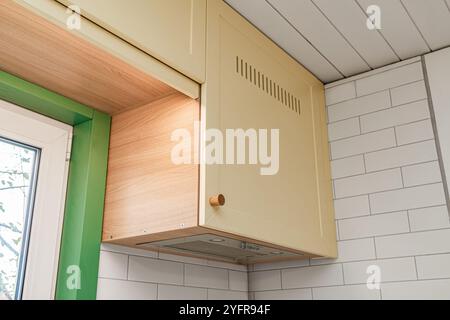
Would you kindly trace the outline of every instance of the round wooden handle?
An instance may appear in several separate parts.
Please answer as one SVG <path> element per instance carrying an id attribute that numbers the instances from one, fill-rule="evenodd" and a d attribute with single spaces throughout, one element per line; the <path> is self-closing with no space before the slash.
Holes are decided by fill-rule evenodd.
<path id="1" fill-rule="evenodd" d="M 211 206 L 215 207 L 224 206 L 225 202 L 225 198 L 224 195 L 220 194 L 216 196 L 214 196 L 209 198 L 209 202 Z"/>

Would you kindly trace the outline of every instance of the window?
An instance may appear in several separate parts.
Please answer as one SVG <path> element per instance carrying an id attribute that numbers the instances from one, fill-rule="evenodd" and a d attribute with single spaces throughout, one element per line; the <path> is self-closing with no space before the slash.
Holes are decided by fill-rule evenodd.
<path id="1" fill-rule="evenodd" d="M 53 299 L 55 286 L 67 178 L 68 168 L 67 156 L 71 141 L 72 127 L 34 113 L 0 100 L 0 299 Z"/>
<path id="2" fill-rule="evenodd" d="M 31 217 L 34 203 L 34 193 L 36 185 L 36 177 L 40 153 L 39 149 L 34 148 L 0 137 L 0 267 L 0 299 L 21 299 L 22 286 L 27 253 Z"/>

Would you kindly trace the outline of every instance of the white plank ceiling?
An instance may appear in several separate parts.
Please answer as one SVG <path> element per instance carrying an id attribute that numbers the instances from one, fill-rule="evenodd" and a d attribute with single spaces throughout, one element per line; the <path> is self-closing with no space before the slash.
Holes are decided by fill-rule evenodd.
<path id="1" fill-rule="evenodd" d="M 270 38 L 324 82 L 328 83 L 416 56 L 450 46 L 450 0 L 224 0 L 228 3 Z M 367 17 L 366 10 L 371 5 L 378 5 L 381 9 L 381 30 L 369 30 L 366 25 Z"/>

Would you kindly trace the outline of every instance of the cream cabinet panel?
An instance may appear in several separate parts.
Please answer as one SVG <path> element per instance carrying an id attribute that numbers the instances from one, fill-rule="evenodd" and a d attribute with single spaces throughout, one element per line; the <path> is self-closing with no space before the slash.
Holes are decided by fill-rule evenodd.
<path id="1" fill-rule="evenodd" d="M 81 14 L 151 55 L 198 82 L 203 83 L 205 72 L 205 35 L 206 13 L 206 0 L 72 0 L 58 0 L 66 5 L 73 4 L 78 5 L 81 10 Z"/>
<path id="2" fill-rule="evenodd" d="M 269 153 L 276 140 L 271 141 L 270 130 L 279 130 L 279 164 L 275 163 L 277 158 L 272 155 L 273 175 L 262 175 L 261 168 L 267 167 L 260 157 L 257 165 L 248 164 L 249 154 L 246 165 L 201 165 L 200 225 L 205 227 L 262 241 L 316 255 L 332 257 L 336 255 L 336 242 L 329 161 L 323 85 L 222 1 L 210 0 L 208 4 L 207 48 L 207 75 L 202 97 L 202 116 L 206 130 L 203 138 L 207 140 L 202 152 L 205 159 L 211 158 L 211 141 L 208 136 L 209 129 L 218 129 L 224 133 L 229 129 L 255 130 L 260 133 L 268 129 Z M 222 193 L 227 201 L 223 207 L 211 207 L 208 198 Z M 264 144 L 259 136 L 258 147 L 260 152 Z M 224 143 L 228 145 L 231 141 L 224 138 Z M 251 145 L 247 140 L 247 152 Z"/>

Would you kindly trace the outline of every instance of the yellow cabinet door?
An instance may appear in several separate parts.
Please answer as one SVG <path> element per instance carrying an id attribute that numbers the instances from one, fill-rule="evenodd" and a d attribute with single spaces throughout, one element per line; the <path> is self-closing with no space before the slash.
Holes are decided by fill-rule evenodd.
<path id="1" fill-rule="evenodd" d="M 207 72 L 202 94 L 203 143 L 201 150 L 203 162 L 201 166 L 200 209 L 199 222 L 201 226 L 301 251 L 313 255 L 331 257 L 336 257 L 336 239 L 328 147 L 323 85 L 306 70 L 275 45 L 221 0 L 208 0 L 207 45 Z M 247 135 L 247 141 L 241 145 L 246 147 L 245 164 L 239 164 L 237 158 L 242 149 L 237 147 L 238 139 L 230 139 L 234 134 L 239 135 L 238 131 L 230 131 L 241 128 Z M 220 194 L 225 196 L 225 206 L 212 206 L 209 199 Z M 218 131 L 222 132 L 223 149 L 216 148 Z M 278 129 L 279 161 L 276 165 L 276 133 Z M 260 155 L 269 155 L 273 152 L 271 161 Z M 235 152 L 234 159 L 230 155 L 231 149 Z M 268 137 L 268 143 L 264 144 L 264 136 Z"/>
<path id="2" fill-rule="evenodd" d="M 66 5 L 77 5 L 84 16 L 137 47 L 189 77 L 200 83 L 204 83 L 205 71 L 205 46 L 206 0 L 79 0 L 56 0 Z"/>

